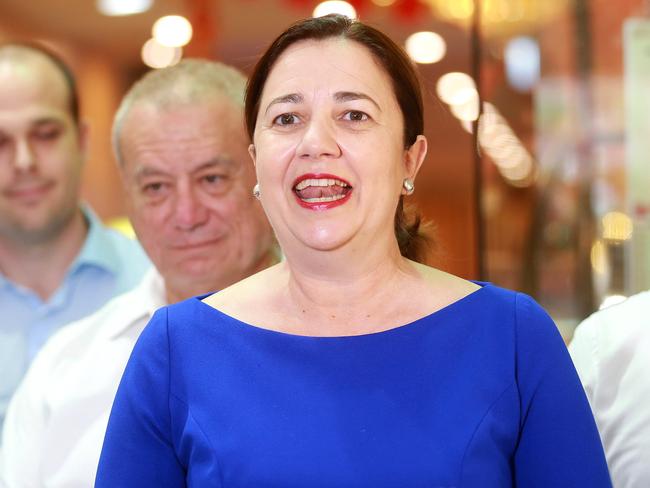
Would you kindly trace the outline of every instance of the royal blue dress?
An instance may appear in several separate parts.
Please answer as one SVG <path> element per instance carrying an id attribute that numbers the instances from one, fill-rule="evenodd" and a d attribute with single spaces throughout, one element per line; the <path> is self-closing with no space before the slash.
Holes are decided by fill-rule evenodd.
<path id="1" fill-rule="evenodd" d="M 308 337 L 267 330 L 243 323 L 194 298 L 159 310 L 139 338 L 123 376 L 111 413 L 96 480 L 96 487 L 344 488 L 579 487 L 611 487 L 603 451 L 589 405 L 561 337 L 547 314 L 529 297 L 486 284 L 476 292 L 420 320 L 383 332 L 351 337 Z"/>

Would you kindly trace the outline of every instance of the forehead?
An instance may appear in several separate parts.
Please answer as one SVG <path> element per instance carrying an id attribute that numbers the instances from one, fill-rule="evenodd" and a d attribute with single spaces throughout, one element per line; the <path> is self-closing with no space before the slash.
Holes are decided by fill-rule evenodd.
<path id="1" fill-rule="evenodd" d="M 154 104 L 139 103 L 132 107 L 124 120 L 120 133 L 120 142 L 126 165 L 161 164 L 177 168 L 203 163 L 217 156 L 224 156 L 235 159 L 243 152 L 246 153 L 247 143 L 241 109 L 228 100 L 213 100 L 212 102 L 184 104 L 173 107 L 161 107 Z"/>
<path id="2" fill-rule="evenodd" d="M 0 56 L 0 105 L 0 113 L 13 113 L 38 112 L 36 116 L 41 116 L 44 111 L 63 113 L 69 115 L 68 87 L 62 73 L 45 57 L 37 53 L 30 53 L 25 50 L 25 55 L 20 57 L 16 54 L 9 56 Z"/>
<path id="3" fill-rule="evenodd" d="M 391 80 L 386 72 L 368 48 L 357 42 L 341 38 L 332 38 L 323 40 L 310 40 L 300 41 L 286 49 L 278 59 L 271 70 L 263 91 L 262 100 L 277 96 L 279 92 L 286 91 L 303 93 L 311 89 L 325 88 L 332 92 L 349 90 L 369 92 L 376 97 L 394 98 Z"/>

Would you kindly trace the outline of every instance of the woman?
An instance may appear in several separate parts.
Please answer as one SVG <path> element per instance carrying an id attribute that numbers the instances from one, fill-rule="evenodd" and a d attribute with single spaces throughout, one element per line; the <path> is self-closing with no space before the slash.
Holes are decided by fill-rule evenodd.
<path id="1" fill-rule="evenodd" d="M 590 410 L 561 338 L 547 315 L 528 297 L 485 284 L 475 284 L 411 261 L 420 249 L 417 225 L 405 225 L 401 199 L 413 191 L 415 177 L 428 149 L 422 126 L 422 103 L 415 72 L 402 51 L 381 32 L 339 15 L 297 22 L 272 44 L 254 70 L 247 89 L 246 118 L 259 185 L 255 189 L 283 248 L 287 260 L 212 296 L 194 299 L 160 310 L 140 337 L 125 373 L 112 410 L 95 486 L 306 487 L 401 487 L 610 486 L 602 449 Z"/>

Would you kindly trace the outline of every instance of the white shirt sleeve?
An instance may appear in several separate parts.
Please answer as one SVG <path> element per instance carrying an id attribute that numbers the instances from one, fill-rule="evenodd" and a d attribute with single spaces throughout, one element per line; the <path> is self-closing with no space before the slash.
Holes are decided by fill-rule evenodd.
<path id="1" fill-rule="evenodd" d="M 590 322 L 591 318 L 587 318 L 583 323 L 579 325 L 569 346 L 569 351 L 593 411 L 594 409 L 595 395 L 599 379 L 599 368 L 597 340 L 596 331 Z"/>
<path id="2" fill-rule="evenodd" d="M 9 488 L 37 488 L 43 486 L 40 477 L 40 462 L 42 454 L 43 438 L 47 415 L 44 394 L 48 381 L 50 368 L 47 354 L 39 354 L 10 402 L 4 424 L 2 443 L 0 450 L 0 485 Z M 45 348 L 42 352 L 47 352 Z"/>
<path id="3" fill-rule="evenodd" d="M 632 297 L 620 304 L 595 313 L 578 326 L 569 350 L 588 397 L 599 431 L 607 459 L 613 484 L 618 488 L 650 487 L 650 386 L 650 299 L 650 293 L 646 292 Z"/>

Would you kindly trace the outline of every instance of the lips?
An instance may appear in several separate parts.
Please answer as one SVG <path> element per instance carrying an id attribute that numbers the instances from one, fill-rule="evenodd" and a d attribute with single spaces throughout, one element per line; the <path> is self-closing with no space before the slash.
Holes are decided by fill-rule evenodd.
<path id="1" fill-rule="evenodd" d="M 194 242 L 180 243 L 176 243 L 171 246 L 171 248 L 177 251 L 187 251 L 199 249 L 203 248 L 207 246 L 213 246 L 217 244 L 222 238 L 215 238 L 213 239 L 208 239 L 200 241 Z"/>
<path id="2" fill-rule="evenodd" d="M 28 203 L 35 202 L 39 200 L 54 186 L 53 183 L 41 183 L 39 184 L 34 184 L 15 187 L 7 189 L 3 192 L 7 197 Z"/>
<path id="3" fill-rule="evenodd" d="M 334 175 L 324 174 L 305 174 L 298 178 L 294 183 L 293 190 L 298 202 L 302 207 L 314 210 L 324 210 L 341 205 L 348 200 L 352 192 L 352 186 L 346 181 Z"/>

